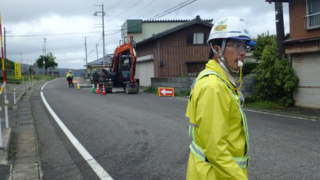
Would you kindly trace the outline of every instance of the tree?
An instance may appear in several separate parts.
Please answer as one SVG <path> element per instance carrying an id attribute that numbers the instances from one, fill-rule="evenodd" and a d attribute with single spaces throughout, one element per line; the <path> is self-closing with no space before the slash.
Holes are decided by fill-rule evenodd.
<path id="1" fill-rule="evenodd" d="M 56 69 L 54 68 L 58 67 L 58 63 L 55 62 L 56 57 L 50 52 L 45 56 L 40 55 L 40 56 L 37 60 L 36 58 L 36 62 L 39 68 L 43 68 L 43 59 L 45 62 L 45 73 L 47 73 L 47 69 L 51 67 L 52 69 Z"/>
<path id="2" fill-rule="evenodd" d="M 259 65 L 255 70 L 255 78 L 257 82 L 255 90 L 255 94 L 258 99 L 271 101 L 277 103 L 282 106 L 289 106 L 293 104 L 293 99 L 292 94 L 293 90 L 297 87 L 299 79 L 294 73 L 294 69 L 291 66 L 288 59 L 283 56 L 281 60 L 278 60 L 278 50 L 276 42 L 273 40 L 272 44 L 265 47 L 262 53 L 261 57 L 262 61 Z"/>
<path id="3" fill-rule="evenodd" d="M 6 71 L 9 70 L 14 70 L 14 62 L 6 58 Z M 2 63 L 1 61 L 0 65 L 1 71 L 2 69 Z"/>
<path id="4" fill-rule="evenodd" d="M 262 58 L 262 53 L 264 49 L 267 45 L 272 45 L 276 40 L 276 36 L 274 35 L 269 35 L 261 34 L 263 35 L 258 35 L 258 38 L 253 40 L 257 42 L 257 46 L 256 44 L 255 49 L 253 52 L 253 57 L 257 60 L 261 60 Z"/>

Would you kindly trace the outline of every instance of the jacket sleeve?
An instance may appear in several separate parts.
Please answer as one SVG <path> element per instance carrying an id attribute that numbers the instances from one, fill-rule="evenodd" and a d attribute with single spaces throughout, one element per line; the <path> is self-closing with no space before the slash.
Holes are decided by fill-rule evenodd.
<path id="1" fill-rule="evenodd" d="M 222 177 L 228 179 L 247 179 L 247 177 L 239 166 L 239 165 L 235 163 L 230 153 L 227 148 L 229 144 L 227 140 L 229 133 L 228 123 L 229 119 L 229 113 L 232 101 L 230 94 L 229 89 L 226 88 L 224 84 L 216 84 L 211 86 L 207 86 L 201 89 L 201 92 L 198 99 L 196 109 L 196 121 L 199 126 L 198 133 L 198 137 L 202 148 L 208 160 L 212 165 L 214 170 L 217 177 Z"/>

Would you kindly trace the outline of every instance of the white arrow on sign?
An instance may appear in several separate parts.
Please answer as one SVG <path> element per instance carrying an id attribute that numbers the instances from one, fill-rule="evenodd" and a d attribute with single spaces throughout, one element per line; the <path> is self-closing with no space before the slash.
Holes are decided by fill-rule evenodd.
<path id="1" fill-rule="evenodd" d="M 170 92 L 170 90 L 168 91 L 165 90 L 167 89 L 164 89 L 160 92 L 165 95 L 167 94 L 165 93 L 172 93 L 172 89 Z"/>

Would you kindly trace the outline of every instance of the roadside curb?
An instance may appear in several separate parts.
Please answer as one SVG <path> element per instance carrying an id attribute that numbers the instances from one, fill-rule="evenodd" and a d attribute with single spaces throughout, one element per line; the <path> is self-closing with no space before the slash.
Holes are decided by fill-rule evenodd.
<path id="1" fill-rule="evenodd" d="M 303 114 L 293 113 L 282 111 L 271 110 L 263 109 L 259 109 L 244 107 L 243 109 L 244 111 L 260 113 L 268 114 L 272 114 L 274 115 L 288 117 L 305 120 L 316 121 L 320 122 L 320 116 L 317 117 L 310 115 Z M 189 97 L 190 96 L 176 96 L 172 98 L 185 99 L 187 101 Z M 296 111 L 303 111 L 303 108 L 297 108 Z M 320 112 L 319 113 L 320 115 Z"/>
<path id="2" fill-rule="evenodd" d="M 9 153 L 11 148 L 10 144 L 11 146 L 12 132 L 12 128 L 6 128 L 2 130 L 2 136 L 3 148 L 4 149 L 0 150 L 0 164 L 7 165 L 8 165 L 8 163 Z"/>
<path id="3" fill-rule="evenodd" d="M 41 166 L 42 166 L 41 159 L 39 152 L 38 140 L 35 128 L 35 123 L 32 112 L 31 108 L 30 99 L 31 95 L 35 88 L 42 85 L 42 80 L 36 84 L 26 91 L 26 88 L 17 98 L 17 105 L 19 102 L 18 111 L 18 118 L 16 130 L 17 135 L 16 144 L 17 152 L 13 158 L 12 163 L 10 167 L 9 180 L 24 179 L 38 179 L 43 180 L 43 172 Z M 26 98 L 21 101 L 22 96 Z"/>

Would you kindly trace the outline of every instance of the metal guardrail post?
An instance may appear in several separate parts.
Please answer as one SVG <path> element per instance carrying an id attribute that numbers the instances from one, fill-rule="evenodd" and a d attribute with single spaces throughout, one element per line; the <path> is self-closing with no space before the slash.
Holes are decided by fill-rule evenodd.
<path id="1" fill-rule="evenodd" d="M 16 89 L 14 87 L 13 91 L 14 99 L 14 107 L 16 104 Z"/>
<path id="2" fill-rule="evenodd" d="M 8 111 L 8 107 L 9 101 L 6 99 L 3 101 L 5 105 L 5 116 L 6 128 L 9 128 L 9 117 L 8 119 L 9 116 Z"/>
<path id="3" fill-rule="evenodd" d="M 2 135 L 2 130 L 1 123 L 2 125 L 1 120 L 1 115 L 0 117 L 0 150 L 4 148 L 3 146 Z M 1 112 L 1 108 L 0 106 L 0 110 Z"/>

